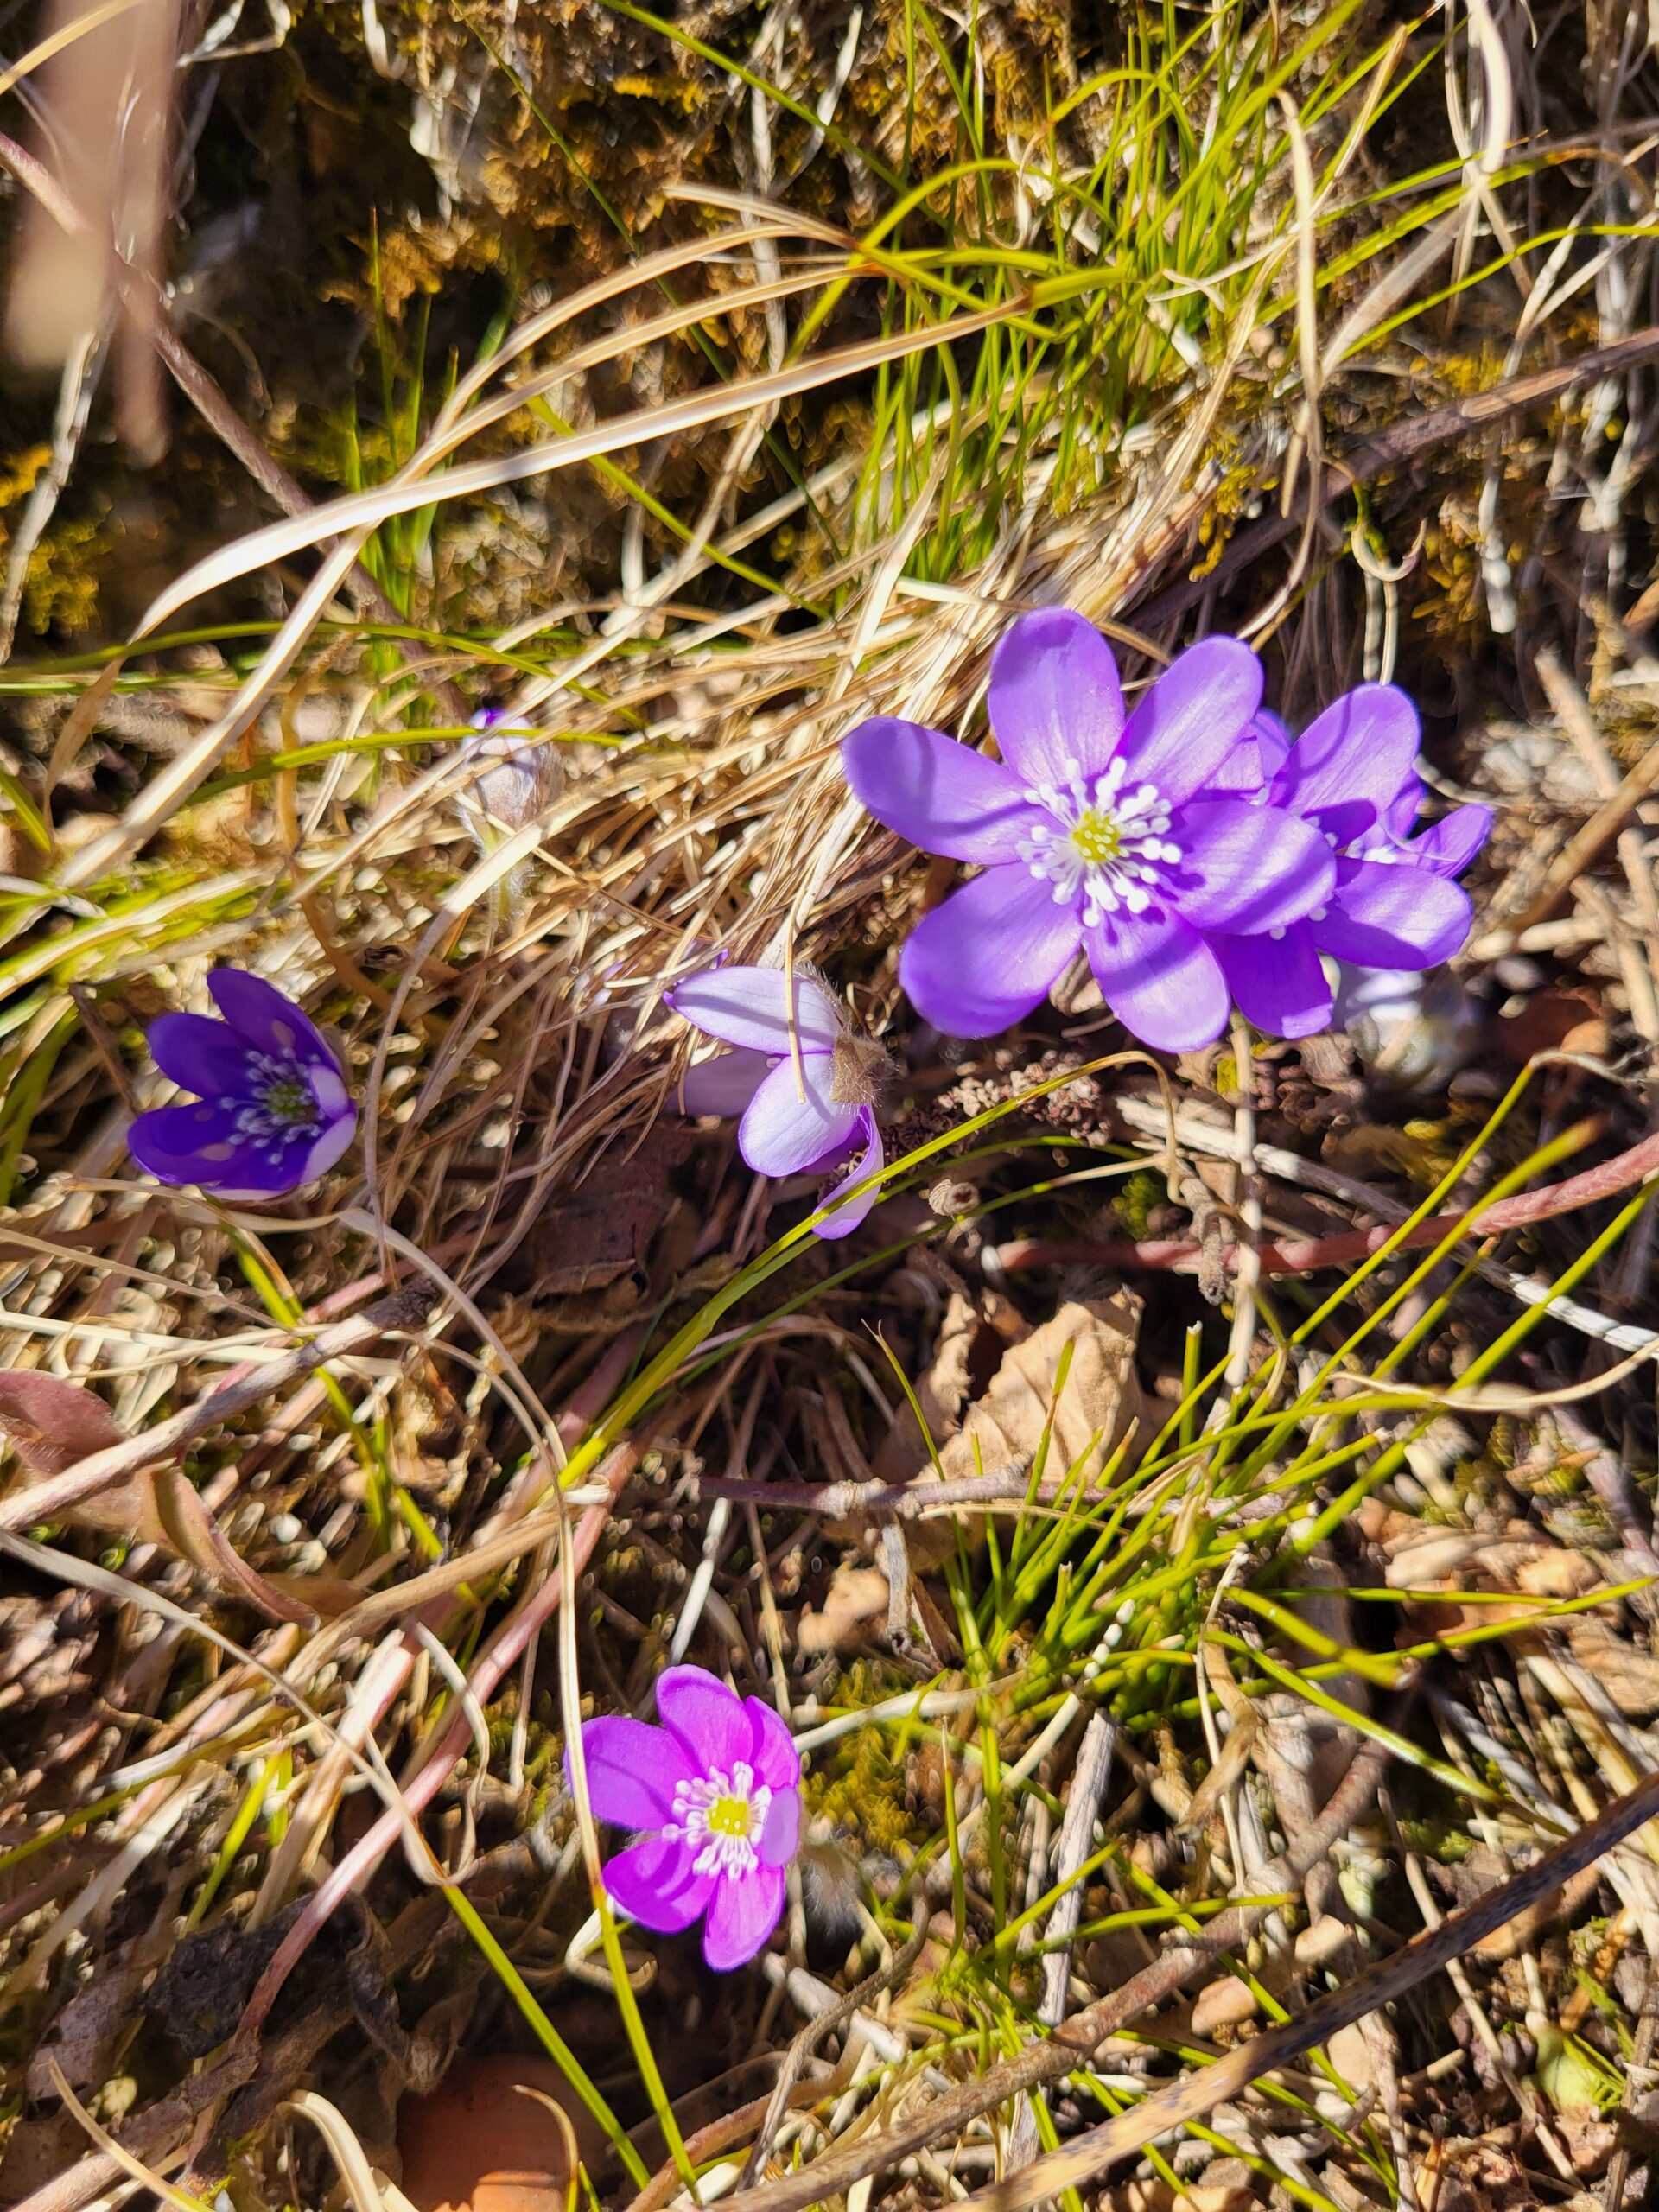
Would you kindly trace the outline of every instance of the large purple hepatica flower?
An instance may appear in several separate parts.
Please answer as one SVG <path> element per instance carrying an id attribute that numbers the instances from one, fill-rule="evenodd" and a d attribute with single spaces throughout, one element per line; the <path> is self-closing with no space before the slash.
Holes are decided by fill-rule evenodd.
<path id="1" fill-rule="evenodd" d="M 1160 1050 L 1194 1049 L 1217 1038 L 1229 1018 L 1228 985 L 1209 940 L 1217 932 L 1255 933 L 1288 925 L 1325 901 L 1334 880 L 1331 850 L 1317 830 L 1285 810 L 1253 803 L 1216 779 L 1258 708 L 1262 678 L 1257 657 L 1236 639 L 1212 637 L 1180 655 L 1126 717 L 1115 661 L 1105 639 L 1077 613 L 1049 609 L 1018 619 L 993 654 L 988 705 L 1003 762 L 998 764 L 937 731 L 885 716 L 863 722 L 842 741 L 843 764 L 852 790 L 873 815 L 917 846 L 984 868 L 916 927 L 901 952 L 900 981 L 923 1016 L 947 1033 L 976 1038 L 1005 1028 L 1038 1004 L 1082 944 L 1105 998 L 1127 1029 Z"/>
<path id="2" fill-rule="evenodd" d="M 739 1147 L 749 1167 L 769 1177 L 844 1169 L 838 1188 L 853 1185 L 881 1170 L 884 1154 L 874 1109 L 889 1064 L 882 1048 L 855 1032 L 830 989 L 808 970 L 794 976 L 793 1044 L 786 982 L 781 970 L 728 965 L 712 968 L 666 991 L 665 1003 L 699 1029 L 736 1049 L 691 1069 L 684 1080 L 683 1103 L 690 1113 L 741 1114 Z M 880 1193 L 874 1188 L 840 1204 L 816 1227 L 818 1236 L 837 1239 L 863 1221 Z"/>
<path id="3" fill-rule="evenodd" d="M 660 1728 L 623 1716 L 585 1722 L 581 1744 L 592 1808 L 599 1820 L 644 1834 L 603 1869 L 606 1891 L 619 1908 L 658 1933 L 678 1933 L 706 1916 L 702 1951 L 711 1967 L 729 1971 L 755 1956 L 779 1923 L 785 1897 L 785 1870 L 798 1850 L 800 1820 L 800 1760 L 788 1730 L 778 1713 L 758 1699 L 740 1700 L 734 1691 L 701 1668 L 682 1666 L 667 1669 L 656 1683 Z"/>
<path id="4" fill-rule="evenodd" d="M 1274 716 L 1259 715 L 1224 776 L 1262 774 L 1261 801 L 1294 813 L 1319 830 L 1338 858 L 1330 896 L 1302 918 L 1257 937 L 1218 937 L 1214 946 L 1239 1008 L 1258 1028 L 1294 1038 L 1312 1034 L 1329 1025 L 1332 1000 L 1319 955 L 1369 969 L 1419 971 L 1439 965 L 1461 948 L 1471 922 L 1471 901 L 1453 879 L 1475 857 L 1491 830 L 1491 812 L 1482 805 L 1461 806 L 1419 835 L 1412 835 L 1426 792 L 1415 772 L 1421 725 L 1410 698 L 1394 686 L 1368 684 L 1341 696 L 1294 744 Z"/>
<path id="5" fill-rule="evenodd" d="M 181 1012 L 161 1016 L 148 1031 L 149 1047 L 160 1070 L 199 1101 L 140 1114 L 129 1130 L 129 1149 L 140 1167 L 168 1184 L 194 1185 L 231 1199 L 259 1200 L 283 1195 L 317 1179 L 342 1155 L 353 1138 L 358 1117 L 335 1053 L 308 1016 L 274 986 L 251 973 L 227 968 L 211 972 L 207 986 L 223 1020 Z"/>

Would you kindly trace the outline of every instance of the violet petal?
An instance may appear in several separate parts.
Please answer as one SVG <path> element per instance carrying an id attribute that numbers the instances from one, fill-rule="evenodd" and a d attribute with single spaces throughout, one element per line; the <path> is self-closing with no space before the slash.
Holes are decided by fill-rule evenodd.
<path id="1" fill-rule="evenodd" d="M 1076 905 L 1056 903 L 1049 883 L 1033 877 L 1022 864 L 993 867 L 960 889 L 919 923 L 901 949 L 899 980 L 917 1010 L 943 1033 L 966 1038 L 987 1037 L 1011 1026 L 1039 1003 L 1074 954 L 1080 938 L 1080 925 Z"/>
<path id="2" fill-rule="evenodd" d="M 802 1765 L 789 1728 L 774 1708 L 756 1696 L 743 1700 L 753 1732 L 752 1749 L 747 1755 L 759 1781 L 776 1791 L 798 1789 Z"/>
<path id="3" fill-rule="evenodd" d="M 775 1063 L 773 1056 L 749 1048 L 737 1047 L 689 1068 L 673 1097 L 677 1108 L 690 1118 L 709 1115 L 733 1118 L 743 1113 L 761 1081 Z"/>
<path id="4" fill-rule="evenodd" d="M 1415 708 L 1405 692 L 1392 685 L 1363 684 L 1338 698 L 1297 740 L 1275 786 L 1275 801 L 1309 814 L 1338 804 L 1367 799 L 1382 817 L 1414 775 L 1421 729 Z"/>
<path id="5" fill-rule="evenodd" d="M 668 1668 L 658 1680 L 656 1689 L 658 1713 L 664 1723 L 682 1745 L 699 1773 L 719 1768 L 729 1779 L 735 1763 L 750 1759 L 753 1739 L 753 1724 L 735 1691 L 704 1669 L 690 1664 Z"/>
<path id="6" fill-rule="evenodd" d="M 1474 860 L 1490 834 L 1493 819 L 1492 810 L 1482 804 L 1467 804 L 1457 808 L 1412 840 L 1407 849 L 1413 863 L 1443 876 L 1456 876 Z"/>
<path id="7" fill-rule="evenodd" d="M 294 1056 L 302 1063 L 320 1063 L 338 1068 L 335 1054 L 319 1029 L 293 1001 L 262 977 L 232 967 L 213 969 L 207 976 L 207 988 L 226 1020 L 236 1033 L 262 1052 Z"/>
<path id="8" fill-rule="evenodd" d="M 1177 804 L 1201 791 L 1233 749 L 1258 710 L 1262 684 L 1262 667 L 1255 654 L 1238 639 L 1220 636 L 1206 639 L 1181 654 L 1154 683 L 1128 718 L 1119 749 L 1127 766 L 1126 789 L 1145 780 L 1154 785 L 1166 801 Z"/>
<path id="9" fill-rule="evenodd" d="M 785 977 L 781 969 L 723 966 L 707 969 L 671 988 L 664 995 L 665 1003 L 699 1029 L 729 1044 L 778 1056 L 791 1052 Z M 834 1001 L 815 979 L 798 973 L 794 979 L 794 1027 L 804 1051 L 831 1049 L 842 1027 Z"/>
<path id="10" fill-rule="evenodd" d="M 979 865 L 1015 859 L 1019 842 L 1049 818 L 1022 798 L 1020 783 L 1009 768 L 932 729 L 895 718 L 876 717 L 860 724 L 842 741 L 842 757 L 848 784 L 868 813 L 920 849 Z"/>
<path id="11" fill-rule="evenodd" d="M 762 1949 L 782 1916 L 786 1884 L 782 1869 L 762 1864 L 743 1874 L 720 1880 L 708 1911 L 702 1946 L 706 1962 L 716 1971 L 729 1971 L 747 1963 Z"/>
<path id="12" fill-rule="evenodd" d="M 1313 940 L 1313 925 L 1306 923 L 1291 924 L 1281 936 L 1217 937 L 1211 941 L 1237 1007 L 1245 1019 L 1265 1033 L 1297 1039 L 1317 1033 L 1331 1026 L 1332 995 Z"/>
<path id="13" fill-rule="evenodd" d="M 244 1138 L 238 1128 L 238 1104 L 217 1101 L 206 1101 L 194 1104 L 177 1105 L 141 1114 L 135 1118 L 128 1135 L 129 1151 L 144 1171 L 169 1184 L 200 1184 L 211 1186 L 246 1169 L 256 1150 L 252 1142 Z"/>
<path id="14" fill-rule="evenodd" d="M 294 1187 L 298 1189 L 320 1179 L 346 1153 L 353 1139 L 357 1125 L 357 1109 L 349 1101 L 310 1142 L 299 1163 Z"/>
<path id="15" fill-rule="evenodd" d="M 1227 1022 L 1230 1003 L 1226 983 L 1215 956 L 1195 928 L 1173 912 L 1154 908 L 1137 917 L 1122 912 L 1084 931 L 1084 941 L 1091 967 L 1110 1009 L 1132 1035 L 1156 1049 L 1171 1052 L 1197 1049 L 1219 1037 Z"/>
<path id="16" fill-rule="evenodd" d="M 1048 608 L 1020 617 L 1003 633 L 992 656 L 988 692 L 988 715 L 1000 750 L 1020 785 L 1065 785 L 1078 775 L 1090 779 L 1104 772 L 1125 718 L 1116 660 L 1105 639 L 1084 616 L 1066 608 Z"/>
<path id="17" fill-rule="evenodd" d="M 773 1793 L 755 1849 L 763 1866 L 785 1868 L 796 1857 L 799 1845 L 801 1804 L 798 1790 L 792 1787 Z"/>
<path id="18" fill-rule="evenodd" d="M 835 1199 L 836 1191 L 855 1185 L 881 1169 L 886 1161 L 880 1131 L 870 1108 L 856 1109 L 857 1118 L 865 1140 L 854 1160 L 823 1203 L 829 1204 Z M 883 1194 L 880 1185 L 842 1201 L 816 1226 L 816 1235 L 833 1241 L 849 1234 L 861 1224 Z"/>
<path id="19" fill-rule="evenodd" d="M 145 1039 L 151 1057 L 164 1075 L 184 1090 L 203 1098 L 232 1096 L 245 1097 L 259 1075 L 252 1059 L 256 1049 L 225 1021 L 190 1013 L 173 1013 L 162 1015 L 151 1024 Z"/>
<path id="20" fill-rule="evenodd" d="M 1405 864 L 1385 865 L 1372 860 L 1344 860 L 1338 866 L 1337 887 L 1325 917 L 1313 925 L 1319 949 L 1357 966 L 1418 971 L 1451 958 L 1466 939 L 1471 919 L 1471 901 L 1460 887 L 1431 871 Z"/>
<path id="21" fill-rule="evenodd" d="M 1230 798 L 1198 801 L 1184 807 L 1173 830 L 1185 855 L 1173 884 L 1174 900 L 1183 916 L 1200 930 L 1248 935 L 1285 925 L 1326 901 L 1335 884 L 1335 862 L 1324 836 L 1309 823 L 1280 809 Z"/>
<path id="22" fill-rule="evenodd" d="M 1259 794 L 1283 766 L 1292 747 L 1289 732 L 1279 717 L 1265 709 L 1259 709 L 1243 734 L 1211 777 L 1207 789 L 1212 793 L 1251 797 Z"/>
<path id="23" fill-rule="evenodd" d="M 689 1928 L 711 1907 L 720 1879 L 715 1873 L 697 1874 L 691 1848 L 680 1840 L 653 1836 L 640 1840 L 608 1861 L 603 1870 L 604 1888 L 614 1904 L 642 1925 L 658 1933 L 673 1934 Z"/>
<path id="24" fill-rule="evenodd" d="M 779 1178 L 810 1166 L 850 1135 L 859 1111 L 855 1105 L 837 1103 L 824 1095 L 830 1065 L 824 1054 L 804 1055 L 799 1071 L 791 1058 L 781 1058 L 756 1090 L 739 1127 L 739 1147 L 747 1164 L 757 1173 Z"/>
<path id="25" fill-rule="evenodd" d="M 625 1716 L 606 1716 L 583 1723 L 582 1741 L 583 1759 L 593 1810 L 597 1820 L 633 1830 L 664 1828 L 675 1818 L 673 1802 L 676 1788 L 697 1774 L 679 1738 L 667 1731 Z"/>

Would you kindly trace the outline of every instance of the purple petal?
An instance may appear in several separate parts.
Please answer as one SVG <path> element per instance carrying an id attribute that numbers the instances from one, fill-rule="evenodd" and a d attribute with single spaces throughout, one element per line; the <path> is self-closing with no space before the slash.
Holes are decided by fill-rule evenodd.
<path id="1" fill-rule="evenodd" d="M 1403 842 L 1410 836 L 1426 796 L 1425 787 L 1414 772 L 1402 785 L 1381 813 L 1379 819 L 1385 832 L 1396 842 Z"/>
<path id="2" fill-rule="evenodd" d="M 240 1177 L 255 1154 L 256 1147 L 237 1129 L 238 1106 L 206 1101 L 196 1104 L 175 1106 L 141 1114 L 134 1121 L 127 1136 L 130 1153 L 141 1167 L 164 1182 L 217 1187 L 227 1176 Z"/>
<path id="3" fill-rule="evenodd" d="M 320 1063 L 337 1068 L 334 1052 L 310 1019 L 289 999 L 258 975 L 226 967 L 211 971 L 207 978 L 208 989 L 225 1020 L 243 1039 L 262 1052 L 291 1054 L 303 1064 Z"/>
<path id="4" fill-rule="evenodd" d="M 1232 638 L 1213 637 L 1183 652 L 1151 687 L 1130 715 L 1119 748 L 1126 761 L 1129 785 L 1142 780 L 1152 782 L 1166 801 L 1177 804 L 1201 791 L 1232 751 L 1257 712 L 1262 685 L 1262 666 L 1251 649 Z"/>
<path id="5" fill-rule="evenodd" d="M 799 1844 L 801 1804 L 798 1789 L 791 1788 L 773 1793 L 756 1847 L 761 1864 L 768 1867 L 786 1867 L 797 1855 Z"/>
<path id="6" fill-rule="evenodd" d="M 1288 730 L 1278 716 L 1262 708 L 1252 718 L 1245 732 L 1211 776 L 1208 788 L 1211 793 L 1252 797 L 1260 793 L 1283 766 L 1292 745 Z"/>
<path id="7" fill-rule="evenodd" d="M 1306 815 L 1345 803 L 1367 800 L 1382 817 L 1407 785 L 1415 785 L 1414 765 L 1421 734 L 1416 709 L 1406 693 L 1391 685 L 1366 684 L 1347 692 L 1316 719 L 1296 742 L 1274 789 L 1274 801 Z"/>
<path id="8" fill-rule="evenodd" d="M 347 1100 L 342 1109 L 311 1142 L 298 1166 L 293 1187 L 298 1188 L 319 1179 L 347 1150 L 354 1136 L 358 1120 L 356 1107 Z"/>
<path id="9" fill-rule="evenodd" d="M 973 863 L 992 863 L 1015 859 L 1020 840 L 1049 818 L 1021 797 L 1020 784 L 1010 769 L 932 729 L 893 718 L 877 717 L 861 723 L 842 741 L 842 765 L 850 787 L 869 814 L 921 849 Z"/>
<path id="10" fill-rule="evenodd" d="M 857 1118 L 865 1142 L 835 1189 L 845 1189 L 879 1172 L 886 1161 L 880 1132 L 870 1108 L 857 1109 Z M 846 1236 L 860 1225 L 883 1195 L 880 1185 L 842 1201 L 816 1228 L 816 1235 L 832 1241 Z M 828 1203 L 836 1197 L 833 1189 L 823 1202 Z"/>
<path id="11" fill-rule="evenodd" d="M 759 1698 L 750 1697 L 743 1702 L 753 1731 L 753 1747 L 747 1756 L 758 1779 L 775 1791 L 798 1789 L 802 1765 L 790 1731 L 776 1710 Z"/>
<path id="12" fill-rule="evenodd" d="M 252 1064 L 253 1048 L 226 1022 L 186 1012 L 162 1014 L 150 1027 L 146 1039 L 150 1054 L 159 1069 L 181 1088 L 205 1099 L 230 1095 L 245 1098 L 259 1074 Z"/>
<path id="13" fill-rule="evenodd" d="M 1431 871 L 1405 864 L 1385 865 L 1376 861 L 1345 860 L 1338 864 L 1337 886 L 1325 916 L 1313 924 L 1319 948 L 1339 959 L 1365 967 L 1413 970 L 1435 966 L 1453 956 L 1466 938 L 1471 921 L 1471 901 L 1460 887 Z"/>
<path id="14" fill-rule="evenodd" d="M 1335 882 L 1335 862 L 1324 836 L 1309 823 L 1277 808 L 1232 798 L 1197 802 L 1182 809 L 1172 829 L 1185 856 L 1173 880 L 1173 898 L 1181 914 L 1199 930 L 1244 934 L 1264 931 L 1299 918 L 1327 899 Z"/>
<path id="15" fill-rule="evenodd" d="M 663 1722 L 681 1744 L 700 1775 L 718 1768 L 729 1780 L 735 1763 L 750 1761 L 753 1745 L 753 1726 L 735 1692 L 705 1669 L 684 1664 L 666 1669 L 656 1683 L 658 1708 Z"/>
<path id="16" fill-rule="evenodd" d="M 604 1887 L 615 1905 L 645 1927 L 664 1934 L 677 1933 L 691 1926 L 711 1906 L 719 1878 L 714 1872 L 699 1875 L 695 1871 L 693 1851 L 678 1839 L 652 1837 L 638 1842 L 610 1860 L 603 1869 Z"/>
<path id="17" fill-rule="evenodd" d="M 1237 1008 L 1259 1031 L 1295 1039 L 1319 1033 L 1331 1025 L 1332 997 L 1313 940 L 1313 925 L 1305 923 L 1292 924 L 1281 936 L 1218 937 L 1211 941 Z"/>
<path id="18" fill-rule="evenodd" d="M 1216 957 L 1198 931 L 1177 913 L 1154 908 L 1138 917 L 1120 912 L 1084 933 L 1084 944 L 1093 972 L 1114 1014 L 1132 1034 L 1155 1049 L 1169 1052 L 1193 1050 L 1214 1040 L 1226 1026 L 1230 1003 L 1226 983 Z"/>
<path id="19" fill-rule="evenodd" d="M 785 979 L 782 969 L 724 965 L 705 970 L 664 992 L 664 1002 L 699 1029 L 728 1043 L 777 1057 L 791 1052 Z M 797 974 L 794 979 L 794 1026 L 804 1050 L 829 1051 L 841 1033 L 842 1024 L 833 999 L 814 978 Z"/>
<path id="20" fill-rule="evenodd" d="M 1483 805 L 1471 804 L 1459 807 L 1422 832 L 1406 848 L 1413 862 L 1440 876 L 1456 876 L 1472 861 L 1490 835 L 1493 819 L 1492 810 Z"/>
<path id="21" fill-rule="evenodd" d="M 739 1127 L 739 1147 L 746 1162 L 755 1173 L 777 1177 L 787 1175 L 811 1166 L 849 1137 L 857 1118 L 857 1106 L 836 1103 L 824 1095 L 831 1064 L 824 1054 L 805 1054 L 799 1071 L 791 1058 L 782 1058 L 757 1088 Z"/>
<path id="22" fill-rule="evenodd" d="M 708 1912 L 703 1937 L 703 1955 L 708 1964 L 716 1971 L 729 1971 L 747 1963 L 761 1950 L 782 1916 L 786 1885 L 782 1869 L 761 1864 L 742 1875 L 721 1879 Z"/>
<path id="23" fill-rule="evenodd" d="M 741 1046 L 690 1067 L 675 1095 L 676 1103 L 686 1116 L 717 1116 L 732 1118 L 743 1113 L 765 1076 L 776 1063 L 771 1055 Z"/>
<path id="24" fill-rule="evenodd" d="M 960 889 L 919 923 L 900 951 L 899 978 L 907 995 L 925 1020 L 947 1034 L 967 1038 L 989 1036 L 1017 1021 L 1039 1002 L 1077 950 L 1081 929 L 1076 906 L 1056 903 L 1048 883 L 1033 877 L 1022 864 L 994 867 Z"/>
<path id="25" fill-rule="evenodd" d="M 634 1830 L 664 1828 L 674 1820 L 673 1797 L 677 1787 L 696 1773 L 678 1738 L 664 1730 L 627 1717 L 604 1717 L 583 1723 L 582 1739 L 584 1764 L 594 1814 L 599 1821 Z"/>
<path id="26" fill-rule="evenodd" d="M 1021 785 L 1065 785 L 1078 775 L 1090 779 L 1104 771 L 1123 724 L 1123 702 L 1115 659 L 1104 638 L 1080 613 L 1056 607 L 1020 617 L 1004 633 L 993 654 L 988 690 L 988 716 L 1001 753 Z"/>

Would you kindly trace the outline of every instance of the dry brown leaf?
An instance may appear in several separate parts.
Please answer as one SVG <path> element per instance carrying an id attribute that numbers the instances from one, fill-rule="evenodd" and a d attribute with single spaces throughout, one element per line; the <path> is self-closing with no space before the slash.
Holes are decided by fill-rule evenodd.
<path id="1" fill-rule="evenodd" d="M 1575 1661 L 1590 1673 L 1624 1717 L 1640 1719 L 1659 1713 L 1659 1659 L 1636 1645 L 1605 1622 L 1587 1615 L 1573 1618 L 1561 1624 Z"/>
<path id="2" fill-rule="evenodd" d="M 806 1608 L 797 1624 L 796 1643 L 801 1652 L 814 1655 L 859 1647 L 869 1642 L 878 1625 L 886 1624 L 891 1591 L 887 1576 L 875 1569 L 842 1565 L 835 1570 L 821 1611 Z"/>

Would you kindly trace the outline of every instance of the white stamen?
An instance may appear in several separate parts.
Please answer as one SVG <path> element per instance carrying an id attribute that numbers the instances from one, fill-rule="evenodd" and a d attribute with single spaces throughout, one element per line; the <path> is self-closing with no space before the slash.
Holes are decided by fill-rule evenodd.
<path id="1" fill-rule="evenodd" d="M 772 1794 L 768 1786 L 757 1783 L 749 1763 L 735 1762 L 729 1779 L 721 1769 L 711 1768 L 704 1777 L 677 1783 L 671 1802 L 676 1821 L 662 1829 L 664 1835 L 695 1847 L 694 1872 L 727 1876 L 747 1874 L 759 1861 L 754 1840 L 761 1831 Z"/>
<path id="2" fill-rule="evenodd" d="M 1069 779 L 1065 791 L 1050 782 L 1025 789 L 1026 800 L 1050 815 L 1055 826 L 1035 828 L 1015 849 L 1034 879 L 1051 883 L 1054 904 L 1066 906 L 1082 901 L 1081 919 L 1088 929 L 1122 910 L 1135 916 L 1145 912 L 1163 885 L 1161 870 L 1182 861 L 1183 848 L 1166 836 L 1172 824 L 1171 807 L 1154 784 L 1144 782 L 1125 791 L 1128 763 L 1116 753 L 1090 785 L 1076 760 L 1064 763 Z"/>

